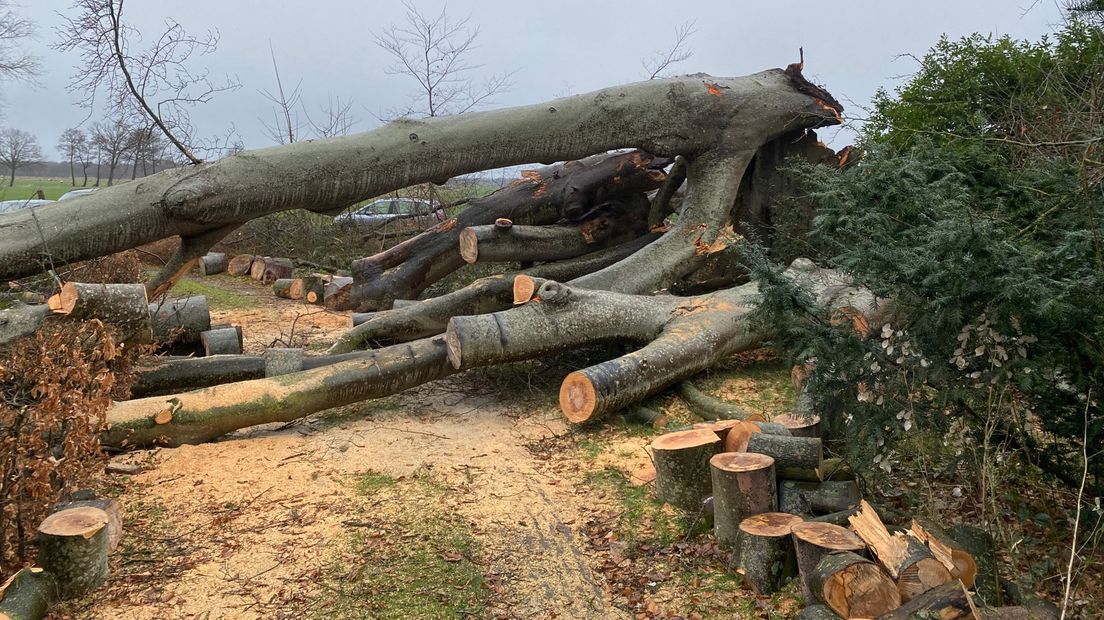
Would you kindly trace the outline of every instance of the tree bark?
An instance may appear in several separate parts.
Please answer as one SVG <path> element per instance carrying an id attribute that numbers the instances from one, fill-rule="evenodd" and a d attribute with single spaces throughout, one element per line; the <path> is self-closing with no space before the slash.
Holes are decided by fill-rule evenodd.
<path id="1" fill-rule="evenodd" d="M 190 343 L 199 342 L 201 332 L 211 329 L 211 321 L 208 303 L 205 296 L 193 296 L 172 300 L 163 300 L 149 305 L 155 341 L 161 343 L 169 342 Z"/>
<path id="2" fill-rule="evenodd" d="M 272 283 L 273 292 L 274 296 L 289 299 L 298 299 L 294 296 L 293 289 L 296 280 L 289 278 L 278 279 Z"/>
<path id="3" fill-rule="evenodd" d="M 652 457 L 656 471 L 656 499 L 688 512 L 700 510 L 704 500 L 712 494 L 710 470 L 710 459 L 720 451 L 721 443 L 716 434 L 709 430 L 697 429 L 664 434 L 651 443 Z"/>
<path id="4" fill-rule="evenodd" d="M 779 505 L 785 511 L 805 516 L 821 515 L 850 510 L 859 506 L 861 495 L 857 484 L 853 481 L 840 481 L 810 482 L 787 480 L 781 480 L 779 484 Z"/>
<path id="5" fill-rule="evenodd" d="M 67 501 L 54 504 L 50 509 L 51 514 L 74 508 L 92 508 L 102 510 L 108 517 L 107 526 L 107 550 L 109 554 L 115 551 L 121 541 L 123 533 L 122 518 L 122 511 L 119 500 L 112 498 L 104 499 L 90 499 Z"/>
<path id="6" fill-rule="evenodd" d="M 97 318 L 118 328 L 120 340 L 124 342 L 145 344 L 153 341 L 153 331 L 145 287 L 140 284 L 89 284 L 68 282 L 62 288 L 58 298 L 59 306 L 54 312 L 66 315 L 74 319 L 86 319 Z"/>
<path id="7" fill-rule="evenodd" d="M 22 568 L 11 577 L 0 588 L 0 618 L 7 620 L 41 620 L 45 618 L 51 604 L 58 599 L 58 587 L 54 576 L 40 568 Z"/>
<path id="8" fill-rule="evenodd" d="M 937 618 L 941 620 L 975 620 L 980 616 L 968 593 L 960 581 L 952 580 L 918 595 L 910 600 L 906 600 L 901 606 L 881 616 L 878 620 L 921 620 L 929 618 Z"/>
<path id="9" fill-rule="evenodd" d="M 48 516 L 38 528 L 39 540 L 39 561 L 44 569 L 56 577 L 60 599 L 75 598 L 93 590 L 105 582 L 109 574 L 108 557 L 108 514 L 99 508 L 81 507 L 61 511 Z"/>
<path id="10" fill-rule="evenodd" d="M 240 326 L 235 326 L 205 331 L 200 334 L 200 339 L 204 349 L 205 356 L 242 354 L 243 350 L 242 330 Z"/>
<path id="11" fill-rule="evenodd" d="M 228 262 L 228 258 L 226 254 L 222 253 L 209 253 L 199 258 L 198 262 L 200 275 L 208 276 L 223 272 L 227 270 Z"/>
<path id="12" fill-rule="evenodd" d="M 714 530 L 717 541 L 723 546 L 734 546 L 738 540 L 740 523 L 746 518 L 757 514 L 777 511 L 777 487 L 775 479 L 774 460 L 769 456 L 750 453 L 720 453 L 710 459 L 710 465 L 714 503 Z"/>
<path id="13" fill-rule="evenodd" d="M 768 595 L 777 591 L 795 572 L 794 549 L 790 534 L 793 528 L 802 522 L 800 517 L 784 513 L 768 512 L 746 518 L 739 524 L 740 536 L 730 562 L 743 577 L 744 583 L 759 595 Z"/>
<path id="14" fill-rule="evenodd" d="M 751 435 L 745 451 L 765 454 L 774 458 L 777 470 L 782 471 L 790 469 L 809 470 L 816 470 L 820 467 L 822 455 L 821 439 L 777 435 L 759 432 Z"/>
<path id="15" fill-rule="evenodd" d="M 447 361 L 445 344 L 443 338 L 427 338 L 421 340 L 363 353 L 355 359 L 290 375 L 221 385 L 168 396 L 153 397 L 117 402 L 107 411 L 107 430 L 100 435 L 103 445 L 116 448 L 205 442 L 237 429 L 270 422 L 287 422 L 315 412 L 368 399 L 386 396 L 454 373 Z"/>
<path id="16" fill-rule="evenodd" d="M 823 602 L 842 618 L 876 618 L 900 606 L 901 602 L 895 582 L 884 574 L 878 565 L 852 552 L 833 552 L 823 556 L 809 576 L 810 589 L 818 601 Z"/>

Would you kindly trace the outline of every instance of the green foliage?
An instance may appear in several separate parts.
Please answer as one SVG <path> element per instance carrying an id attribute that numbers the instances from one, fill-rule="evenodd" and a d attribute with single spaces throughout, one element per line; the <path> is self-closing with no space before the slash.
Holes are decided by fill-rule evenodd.
<path id="1" fill-rule="evenodd" d="M 756 320 L 777 328 L 777 342 L 799 360 L 817 359 L 813 388 L 845 408 L 843 430 L 860 460 L 864 455 L 887 468 L 895 439 L 917 427 L 956 438 L 997 437 L 1028 449 L 1028 456 L 1072 483 L 1080 472 L 1080 444 L 1086 428 L 1090 447 L 1104 438 L 1104 421 L 1099 404 L 1104 388 L 1104 261 L 1101 250 L 1104 165 L 1098 152 L 1104 140 L 1100 113 L 1104 92 L 1104 38 L 1098 30 L 1074 20 L 1055 36 L 1036 43 L 971 36 L 958 41 L 940 40 L 924 59 L 922 70 L 893 97 L 881 92 L 863 141 L 868 151 L 860 163 L 843 171 L 797 165 L 793 171 L 817 209 L 811 240 L 817 263 L 840 268 L 893 304 L 893 315 L 864 338 L 812 307 L 811 300 L 755 251 L 746 256 L 752 276 L 762 284 L 764 301 Z M 1104 483 L 1104 471 L 1094 468 L 1096 484 Z"/>

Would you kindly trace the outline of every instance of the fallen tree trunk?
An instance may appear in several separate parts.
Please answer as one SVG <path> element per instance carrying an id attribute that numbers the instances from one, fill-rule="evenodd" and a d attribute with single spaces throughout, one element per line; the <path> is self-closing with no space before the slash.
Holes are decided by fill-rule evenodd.
<path id="1" fill-rule="evenodd" d="M 211 320 L 209 306 L 205 296 L 194 296 L 179 299 L 156 302 L 149 305 L 155 341 L 159 343 L 171 342 L 188 343 L 199 342 L 201 332 L 211 329 Z"/>
<path id="2" fill-rule="evenodd" d="M 981 617 L 970 596 L 960 581 L 952 580 L 918 595 L 910 600 L 906 600 L 901 606 L 879 617 L 879 620 L 924 620 L 930 618 L 937 618 L 941 620 L 975 620 Z"/>
<path id="3" fill-rule="evenodd" d="M 428 338 L 382 349 L 365 352 L 356 359 L 288 375 L 222 385 L 172 395 L 144 398 L 114 403 L 106 415 L 107 430 L 100 435 L 103 445 L 115 448 L 206 442 L 239 428 L 272 422 L 286 422 L 326 409 L 396 393 L 455 372 L 447 362 L 445 342 L 442 338 Z"/>

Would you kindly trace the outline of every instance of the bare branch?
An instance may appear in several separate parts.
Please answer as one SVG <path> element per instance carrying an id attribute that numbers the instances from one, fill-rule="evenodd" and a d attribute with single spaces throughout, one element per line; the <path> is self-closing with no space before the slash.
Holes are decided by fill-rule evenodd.
<path id="1" fill-rule="evenodd" d="M 273 112 L 273 122 L 261 121 L 265 134 L 279 144 L 288 144 L 296 142 L 302 126 L 293 110 L 300 104 L 302 79 L 289 94 L 284 89 L 274 51 L 270 41 L 269 46 L 278 91 L 274 94 L 267 90 L 260 90 L 260 94 L 276 106 Z"/>
<path id="2" fill-rule="evenodd" d="M 689 59 L 693 53 L 688 47 L 688 41 L 691 36 L 696 33 L 695 26 L 696 21 L 687 21 L 676 27 L 674 40 L 670 46 L 664 50 L 655 52 L 652 57 L 640 60 L 642 65 L 648 75 L 648 80 L 655 79 L 673 65 Z"/>
<path id="3" fill-rule="evenodd" d="M 31 37 L 34 32 L 34 24 L 20 17 L 11 10 L 11 3 L 7 0 L 0 0 L 0 80 L 11 79 L 30 81 L 38 74 L 40 67 L 38 58 L 22 50 L 21 45 L 24 39 Z"/>
<path id="4" fill-rule="evenodd" d="M 75 16 L 65 18 L 65 24 L 57 31 L 61 40 L 53 46 L 59 51 L 79 51 L 81 61 L 69 85 L 71 91 L 85 94 L 81 105 L 90 111 L 95 107 L 98 95 L 103 94 L 111 116 L 121 118 L 137 113 L 157 129 L 190 163 L 200 163 L 201 159 L 193 153 L 190 109 L 207 102 L 217 93 L 240 88 L 240 83 L 228 77 L 216 83 L 210 77 L 208 71 L 193 73 L 186 64 L 195 55 L 201 56 L 215 51 L 218 41 L 218 31 L 210 31 L 199 37 L 188 34 L 179 23 L 166 19 L 166 27 L 150 48 L 137 52 L 131 52 L 130 39 L 141 37 L 137 30 L 127 25 L 123 18 L 124 0 L 75 0 L 72 6 Z"/>

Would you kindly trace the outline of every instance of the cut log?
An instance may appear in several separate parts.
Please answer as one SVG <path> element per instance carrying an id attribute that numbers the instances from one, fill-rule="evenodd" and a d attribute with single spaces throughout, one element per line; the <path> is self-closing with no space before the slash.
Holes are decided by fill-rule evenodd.
<path id="1" fill-rule="evenodd" d="M 731 419 L 749 419 L 752 413 L 741 407 L 710 396 L 701 391 L 691 381 L 684 381 L 678 385 L 678 393 L 691 411 L 706 420 Z"/>
<path id="2" fill-rule="evenodd" d="M 876 618 L 899 607 L 901 600 L 895 582 L 884 573 L 878 565 L 852 552 L 829 552 L 822 557 L 809 577 L 809 585 L 814 596 L 843 618 Z"/>
<path id="3" fill-rule="evenodd" d="M 858 507 L 850 509 L 812 517 L 806 520 L 813 522 L 828 523 L 846 528 L 849 524 L 849 518 L 858 513 Z"/>
<path id="4" fill-rule="evenodd" d="M 198 265 L 199 273 L 204 276 L 209 276 L 226 271 L 229 263 L 228 255 L 221 253 L 208 253 L 198 259 Z"/>
<path id="5" fill-rule="evenodd" d="M 74 508 L 95 508 L 104 511 L 108 517 L 107 527 L 108 553 L 115 552 L 122 538 L 123 532 L 122 511 L 119 500 L 112 498 L 104 499 L 84 499 L 57 503 L 50 508 L 51 514 Z"/>
<path id="6" fill-rule="evenodd" d="M 229 260 L 226 271 L 229 275 L 240 276 L 249 274 L 251 269 L 252 264 L 255 257 L 250 254 L 239 254 Z"/>
<path id="7" fill-rule="evenodd" d="M 257 281 L 261 281 L 264 276 L 267 261 L 273 257 L 267 257 L 255 256 L 251 264 L 249 274 L 252 280 Z"/>
<path id="8" fill-rule="evenodd" d="M 854 480 L 855 476 L 849 464 L 841 458 L 837 457 L 823 459 L 818 475 L 819 479 L 824 480 Z"/>
<path id="9" fill-rule="evenodd" d="M 789 431 L 780 425 L 763 422 L 756 422 L 736 420 L 726 424 L 726 432 L 724 438 L 725 443 L 724 452 L 745 452 L 752 433 L 760 433 L 776 434 L 785 436 L 789 435 Z"/>
<path id="10" fill-rule="evenodd" d="M 242 330 L 240 326 L 231 327 L 209 330 L 201 333 L 201 342 L 203 346 L 205 356 L 242 354 L 243 350 Z"/>
<path id="11" fill-rule="evenodd" d="M 115 326 L 121 341 L 131 343 L 149 343 L 153 341 L 153 333 L 145 286 L 141 284 L 91 284 L 68 282 L 63 286 L 59 295 L 59 307 L 54 312 L 76 319 L 98 319 Z"/>
<path id="12" fill-rule="evenodd" d="M 956 546 L 968 553 L 975 563 L 976 571 L 974 586 L 980 601 L 989 606 L 1000 606 L 1006 604 L 999 574 L 995 542 L 992 536 L 984 529 L 966 524 L 957 524 L 950 529 L 949 536 L 955 542 Z"/>
<path id="13" fill-rule="evenodd" d="M 944 583 L 903 602 L 901 606 L 879 617 L 879 620 L 923 620 L 933 618 L 941 620 L 978 620 L 979 614 L 967 591 L 959 580 L 951 580 Z"/>
<path id="14" fill-rule="evenodd" d="M 825 555 L 834 552 L 845 552 L 862 553 L 865 549 L 865 545 L 859 537 L 845 528 L 825 523 L 813 522 L 803 522 L 794 526 L 792 533 L 797 565 L 801 578 L 801 588 L 806 601 L 817 600 L 812 580 L 818 565 Z"/>
<path id="15" fill-rule="evenodd" d="M 304 355 L 303 348 L 266 348 L 263 354 L 264 364 L 264 377 L 272 377 L 293 373 L 303 370 Z"/>
<path id="16" fill-rule="evenodd" d="M 643 210 L 638 208 L 623 214 L 605 215 L 585 221 L 580 225 L 512 226 L 503 229 L 496 225 L 482 225 L 469 227 L 462 230 L 458 238 L 460 256 L 467 264 L 482 263 L 530 261 L 553 261 L 577 257 L 602 248 L 622 243 L 647 232 Z M 643 200 L 637 204 L 648 205 Z"/>
<path id="17" fill-rule="evenodd" d="M 313 275 L 294 279 L 289 293 L 291 299 L 300 299 L 312 304 L 319 305 L 323 303 L 324 297 L 324 289 L 325 285 L 321 278 Z"/>
<path id="18" fill-rule="evenodd" d="M 292 290 L 296 279 L 285 278 L 283 279 L 278 279 L 272 283 L 273 291 L 274 296 L 289 299 L 297 299 L 293 295 Z"/>
<path id="19" fill-rule="evenodd" d="M 977 565 L 969 553 L 957 547 L 951 538 L 937 525 L 925 519 L 914 519 L 907 533 L 927 547 L 934 557 L 940 561 L 949 571 L 952 578 L 960 580 L 967 589 L 971 589 L 975 582 L 977 574 Z"/>
<path id="20" fill-rule="evenodd" d="M 326 308 L 337 311 L 344 311 L 352 308 L 352 303 L 350 299 L 350 295 L 353 285 L 353 278 L 349 277 L 335 277 L 331 282 L 325 285 L 323 296 L 323 302 Z"/>
<path id="21" fill-rule="evenodd" d="M 101 509 L 90 507 L 68 509 L 49 515 L 38 528 L 39 562 L 45 570 L 54 575 L 57 581 L 59 597 L 63 599 L 75 598 L 91 591 L 103 584 L 109 575 L 108 552 L 108 514 Z"/>
<path id="22" fill-rule="evenodd" d="M 354 312 L 350 314 L 351 318 L 351 326 L 355 327 L 362 324 L 366 322 L 374 316 L 377 312 L 366 312 L 362 313 Z"/>
<path id="23" fill-rule="evenodd" d="M 222 356 L 177 359 L 157 357 L 142 360 L 137 368 L 137 378 L 131 389 L 132 397 L 141 397 L 175 393 L 220 384 L 260 378 L 264 377 L 264 362 L 261 357 L 244 355 L 236 356 Z"/>
<path id="24" fill-rule="evenodd" d="M 638 405 L 628 410 L 628 417 L 640 424 L 645 424 L 657 429 L 664 428 L 668 423 L 668 419 L 667 415 L 656 410 Z"/>
<path id="25" fill-rule="evenodd" d="M 0 346 L 34 333 L 53 311 L 47 304 L 27 305 L 16 301 L 11 307 L 0 309 Z"/>
<path id="26" fill-rule="evenodd" d="M 58 599 L 58 591 L 56 579 L 52 574 L 40 568 L 22 568 L 0 586 L 0 620 L 41 620 L 45 618 L 51 604 Z"/>
<path id="27" fill-rule="evenodd" d="M 791 539 L 792 528 L 803 522 L 800 517 L 783 513 L 770 512 L 748 517 L 739 524 L 740 536 L 731 563 L 742 576 L 745 584 L 757 594 L 767 595 L 777 591 L 787 581 L 794 576 L 794 548 Z"/>
<path id="28" fill-rule="evenodd" d="M 271 422 L 287 422 L 318 411 L 396 393 L 455 372 L 447 362 L 443 338 L 424 339 L 376 350 L 350 354 L 356 357 L 332 365 L 283 376 L 222 385 L 171 395 L 144 398 L 114 403 L 107 412 L 107 429 L 101 433 L 101 444 L 113 448 L 198 443 L 208 441 L 239 428 Z M 173 413 L 169 423 L 158 424 L 156 418 L 165 411 Z"/>
<path id="29" fill-rule="evenodd" d="M 822 447 L 820 438 L 795 437 L 770 434 L 762 432 L 750 434 L 745 451 L 765 454 L 775 459 L 776 467 L 780 471 L 791 469 L 816 470 L 820 468 L 822 456 Z"/>
<path id="30" fill-rule="evenodd" d="M 711 472 L 714 513 L 714 530 L 717 541 L 723 546 L 734 546 L 738 541 L 740 524 L 746 518 L 757 514 L 777 511 L 776 485 L 773 459 L 769 456 L 752 453 L 721 453 L 713 456 L 709 461 Z"/>
<path id="31" fill-rule="evenodd" d="M 797 437 L 820 438 L 822 434 L 819 416 L 803 416 L 795 414 L 780 414 L 782 415 L 773 416 L 770 421 L 781 424 L 790 430 L 791 434 Z"/>
<path id="32" fill-rule="evenodd" d="M 864 500 L 860 502 L 861 511 L 849 519 L 854 530 L 871 549 L 879 561 L 896 581 L 904 602 L 914 597 L 951 580 L 950 572 L 925 546 L 915 539 L 902 533 L 891 535 L 872 506 Z"/>
<path id="33" fill-rule="evenodd" d="M 843 511 L 858 507 L 861 499 L 861 494 L 856 481 L 828 481 L 816 483 L 788 480 L 780 480 L 779 485 L 779 503 L 780 507 L 794 514 L 807 515 L 821 515 Z"/>
<path id="34" fill-rule="evenodd" d="M 159 343 L 173 342 L 178 343 L 188 343 L 199 342 L 201 333 L 211 329 L 211 319 L 207 298 L 203 296 L 195 296 L 180 299 L 159 301 L 149 305 L 155 341 Z"/>
<path id="35" fill-rule="evenodd" d="M 664 434 L 654 440 L 651 445 L 652 456 L 656 470 L 656 498 L 660 501 L 689 512 L 701 510 L 702 502 L 712 494 L 710 467 L 710 459 L 720 451 L 721 443 L 716 434 L 709 430 L 694 429 Z"/>
<path id="36" fill-rule="evenodd" d="M 279 279 L 290 279 L 294 270 L 294 263 L 290 259 L 284 258 L 268 258 L 264 263 L 261 279 L 262 284 L 267 285 L 271 285 Z"/>

